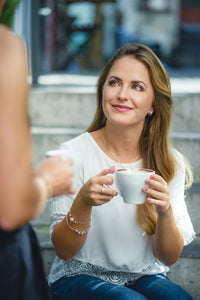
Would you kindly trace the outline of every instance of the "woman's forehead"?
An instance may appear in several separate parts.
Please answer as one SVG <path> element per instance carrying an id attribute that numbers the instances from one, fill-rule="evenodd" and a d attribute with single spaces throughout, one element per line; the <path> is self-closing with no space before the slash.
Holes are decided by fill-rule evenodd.
<path id="1" fill-rule="evenodd" d="M 142 62 L 133 56 L 126 56 L 116 60 L 110 70 L 108 74 L 107 78 L 114 75 L 115 76 L 124 76 L 128 77 L 133 80 L 137 78 L 139 75 L 139 77 L 147 80 L 148 81 L 150 80 L 149 73 L 147 66 Z"/>

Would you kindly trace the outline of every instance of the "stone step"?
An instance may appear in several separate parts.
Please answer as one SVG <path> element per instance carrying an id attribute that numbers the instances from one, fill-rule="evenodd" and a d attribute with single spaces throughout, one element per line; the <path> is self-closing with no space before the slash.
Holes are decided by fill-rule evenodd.
<path id="1" fill-rule="evenodd" d="M 32 88 L 30 95 L 29 108 L 32 126 L 60 127 L 75 128 L 87 128 L 92 120 L 94 115 L 96 106 L 95 91 L 94 87 L 61 87 L 57 88 L 53 87 L 47 88 Z"/>
<path id="2" fill-rule="evenodd" d="M 84 130 L 80 128 L 59 128 L 39 127 L 32 127 L 31 130 L 33 146 L 33 158 L 34 164 L 38 163 L 40 160 L 44 159 L 45 155 L 45 154 L 48 150 L 57 149 L 60 147 L 61 143 L 62 143 L 75 137 L 82 133 Z"/>
<path id="3" fill-rule="evenodd" d="M 171 129 L 172 131 L 191 132 L 200 132 L 200 118 L 198 117 L 200 113 L 200 94 L 176 94 L 178 95 L 174 95 L 174 110 L 172 116 L 172 122 Z"/>
<path id="4" fill-rule="evenodd" d="M 197 183 L 200 183 L 200 131 L 199 133 L 185 132 L 172 132 L 171 135 L 172 141 L 174 146 L 186 157 L 190 164 L 191 165 L 194 177 L 194 181 Z"/>
<path id="5" fill-rule="evenodd" d="M 200 300 L 199 281 L 199 277 L 200 255 L 200 237 L 198 236 L 192 243 L 185 247 L 178 261 L 174 265 L 170 267 L 169 273 L 167 274 L 170 280 L 171 280 L 186 290 L 192 296 L 194 300 Z M 48 232 L 49 231 L 39 230 L 35 228 L 36 234 L 38 238 L 41 249 L 41 252 L 43 260 L 44 268 L 46 276 L 48 276 L 50 269 L 55 257 L 55 251 L 49 237 Z"/>
<path id="6" fill-rule="evenodd" d="M 68 86 L 66 87 L 61 86 L 57 87 L 46 87 L 32 88 L 30 95 L 29 108 L 32 126 L 58 127 L 87 128 L 92 121 L 96 108 L 96 92 L 94 86 Z M 187 131 L 200 132 L 200 93 L 186 93 L 174 92 L 174 111 L 172 121 L 172 131 Z"/>

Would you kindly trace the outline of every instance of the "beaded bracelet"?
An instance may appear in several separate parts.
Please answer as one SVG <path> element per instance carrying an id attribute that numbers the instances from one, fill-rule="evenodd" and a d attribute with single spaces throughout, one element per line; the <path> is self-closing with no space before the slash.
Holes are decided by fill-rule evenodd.
<path id="1" fill-rule="evenodd" d="M 52 198 L 53 196 L 53 189 L 49 181 L 45 175 L 40 172 L 39 172 L 35 170 L 34 169 L 34 173 L 33 173 L 35 177 L 40 177 L 43 181 L 44 182 L 47 189 L 48 195 L 48 199 Z"/>
<path id="2" fill-rule="evenodd" d="M 66 218 L 65 216 L 67 226 L 73 231 L 80 235 L 82 235 L 86 234 L 89 230 L 90 226 L 90 221 L 89 224 L 89 225 L 87 229 L 85 230 L 81 230 L 83 231 L 74 228 L 71 226 L 68 220 L 68 215 L 67 213 Z M 72 223 L 76 224 L 78 223 L 74 223 L 72 220 Z M 85 223 L 83 224 L 86 224 L 89 222 Z M 80 223 L 82 224 L 84 223 Z"/>
<path id="3" fill-rule="evenodd" d="M 69 217 L 69 221 L 74 224 L 84 224 L 82 225 L 90 223 L 91 219 L 87 220 L 89 221 L 83 222 L 76 221 L 74 217 L 72 217 L 71 212 L 71 208 L 68 213 Z"/>

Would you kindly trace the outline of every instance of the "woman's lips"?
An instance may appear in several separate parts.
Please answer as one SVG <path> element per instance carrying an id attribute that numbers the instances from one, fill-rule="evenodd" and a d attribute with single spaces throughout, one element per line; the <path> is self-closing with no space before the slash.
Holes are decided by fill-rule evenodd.
<path id="1" fill-rule="evenodd" d="M 122 112 L 126 112 L 131 110 L 133 109 L 129 107 L 124 105 L 113 105 L 113 108 L 117 111 Z"/>

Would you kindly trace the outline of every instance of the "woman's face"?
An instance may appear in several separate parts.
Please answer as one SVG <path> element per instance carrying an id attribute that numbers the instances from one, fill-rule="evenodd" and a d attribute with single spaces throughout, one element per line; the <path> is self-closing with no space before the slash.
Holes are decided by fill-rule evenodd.
<path id="1" fill-rule="evenodd" d="M 3 6 L 6 0 L 0 0 L 0 17 L 3 9 Z"/>
<path id="2" fill-rule="evenodd" d="M 147 67 L 141 62 L 135 58 L 131 56 L 125 56 L 125 57 L 118 59 L 113 65 L 108 75 L 103 88 L 103 97 L 102 101 L 104 113 L 107 119 L 106 121 L 116 125 L 127 126 L 140 126 L 140 128 L 143 128 L 145 118 L 147 114 L 153 113 L 153 103 L 154 93 L 152 85 L 150 81 L 149 73 Z"/>

